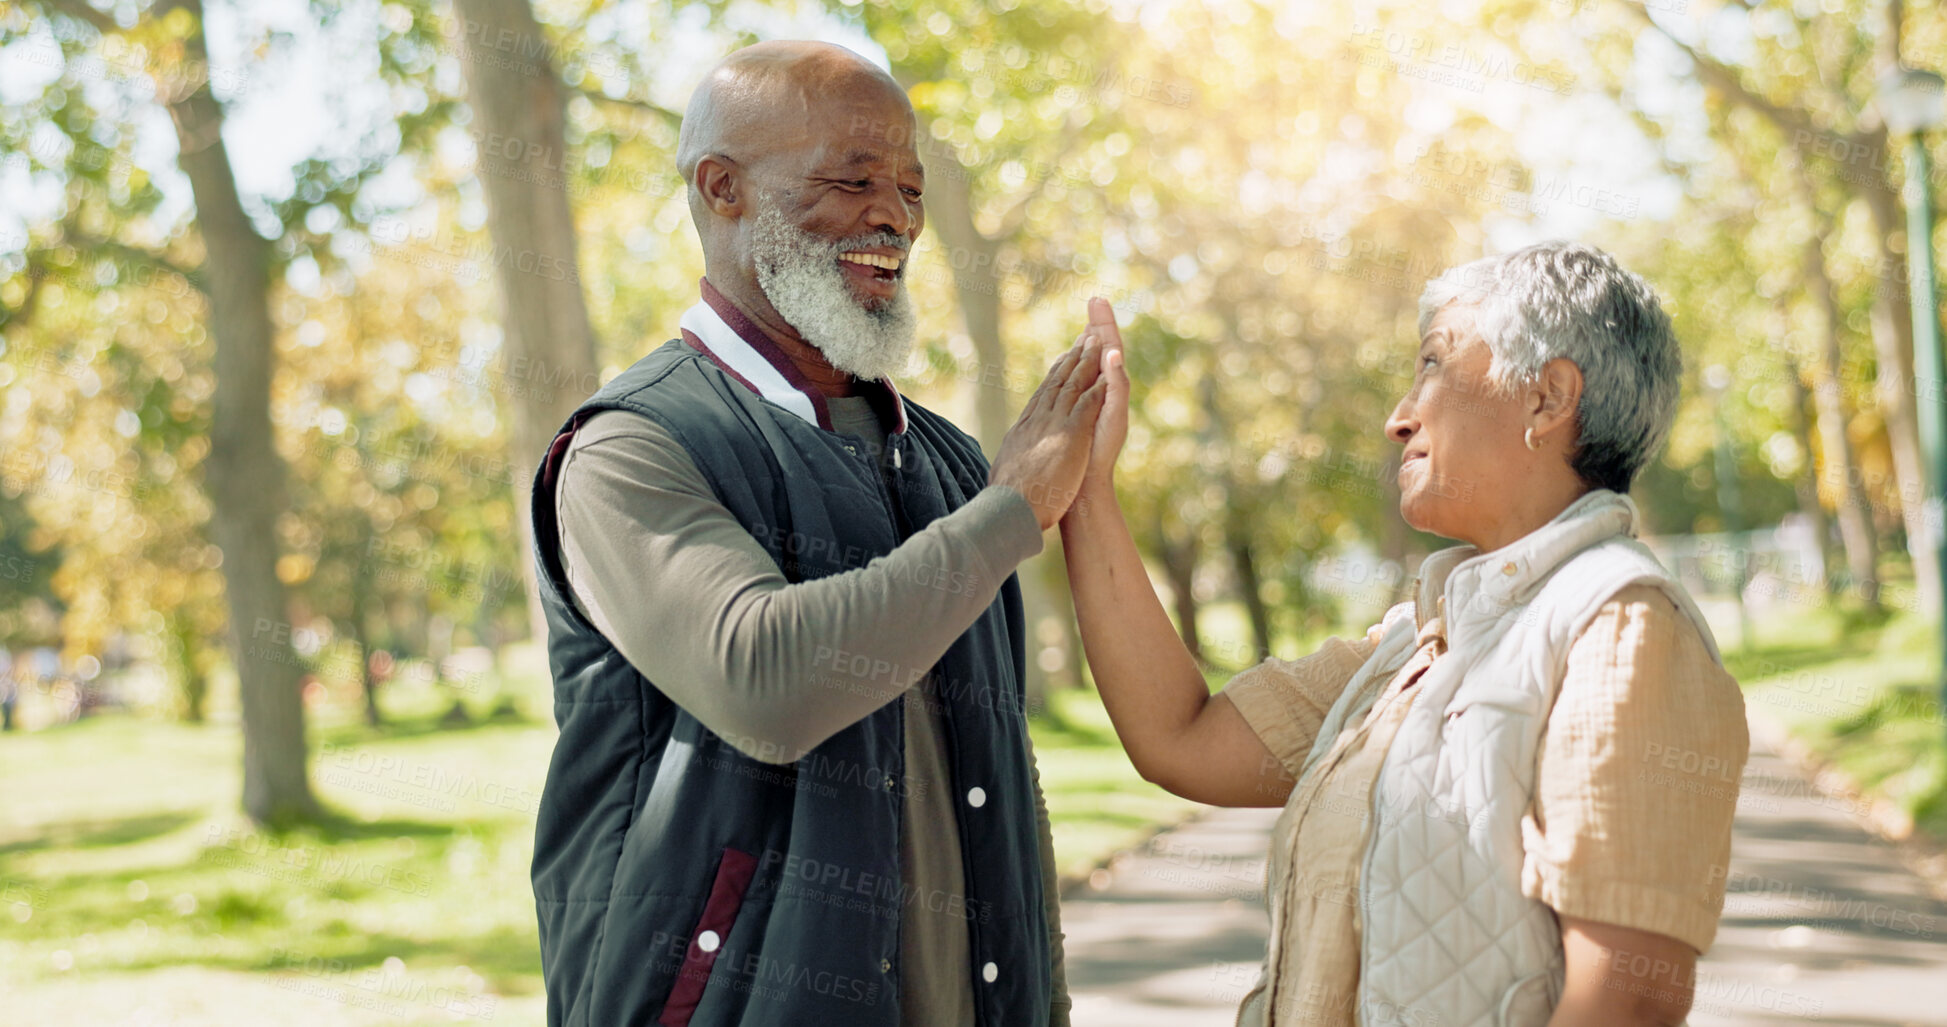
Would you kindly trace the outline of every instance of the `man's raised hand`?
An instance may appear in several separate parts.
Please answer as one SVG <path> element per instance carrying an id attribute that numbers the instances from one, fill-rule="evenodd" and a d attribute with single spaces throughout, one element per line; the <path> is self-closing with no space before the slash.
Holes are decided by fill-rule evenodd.
<path id="1" fill-rule="evenodd" d="M 1028 500 L 1043 531 L 1056 525 L 1077 496 L 1089 464 L 1090 446 L 1096 434 L 1096 423 L 1114 376 L 1102 374 L 1102 344 L 1093 332 L 1086 332 L 1075 346 L 1058 358 L 1005 437 L 990 472 L 990 483 L 1013 488 Z"/>

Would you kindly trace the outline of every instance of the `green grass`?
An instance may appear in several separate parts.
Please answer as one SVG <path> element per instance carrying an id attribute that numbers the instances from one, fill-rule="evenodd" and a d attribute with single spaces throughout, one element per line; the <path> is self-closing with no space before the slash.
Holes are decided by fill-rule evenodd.
<path id="1" fill-rule="evenodd" d="M 0 1023 L 27 1025 L 155 1024 L 338 1027 L 480 1021 L 521 1026 L 545 1022 L 536 928 L 529 878 L 534 810 L 554 740 L 544 675 L 534 652 L 511 649 L 505 690 L 522 714 L 510 722 L 477 718 L 497 700 L 498 682 L 468 695 L 474 726 L 440 728 L 452 693 L 401 685 L 386 695 L 387 727 L 365 727 L 354 695 L 337 691 L 311 713 L 312 779 L 332 818 L 277 835 L 257 830 L 238 812 L 240 740 L 233 718 L 199 726 L 117 713 L 0 740 Z M 1063 693 L 1033 730 L 1062 870 L 1075 874 L 1197 808 L 1138 780 L 1093 694 Z M 212 706 L 219 718 L 234 708 L 226 696 Z"/>
<path id="2" fill-rule="evenodd" d="M 1066 876 L 1083 875 L 1111 853 L 1140 843 L 1159 826 L 1176 823 L 1203 807 L 1142 781 L 1116 740 L 1107 715 L 1095 693 L 1071 691 L 1052 694 L 1048 714 L 1030 725 L 1060 873 Z"/>
<path id="3" fill-rule="evenodd" d="M 1753 647 L 1726 653 L 1726 665 L 1744 686 L 1747 702 L 1871 794 L 1890 801 L 1912 818 L 1914 826 L 1937 839 L 1947 839 L 1947 724 L 1939 714 L 1939 625 L 1906 613 L 1881 622 L 1831 609 L 1796 610 L 1761 621 Z M 1735 638 L 1734 632 L 1719 631 L 1720 639 Z"/>

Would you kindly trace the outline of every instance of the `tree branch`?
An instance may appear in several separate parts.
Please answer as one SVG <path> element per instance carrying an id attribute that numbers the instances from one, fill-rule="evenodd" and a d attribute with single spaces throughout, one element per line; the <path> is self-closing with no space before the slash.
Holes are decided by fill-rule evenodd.
<path id="1" fill-rule="evenodd" d="M 75 19 L 86 22 L 104 35 L 120 31 L 121 27 L 111 15 L 92 6 L 84 0 L 41 0 L 48 8 Z"/>
<path id="2" fill-rule="evenodd" d="M 1820 128 L 1805 110 L 1776 103 L 1746 85 L 1732 68 L 1679 39 L 1666 28 L 1651 18 L 1646 7 L 1632 4 L 1623 5 L 1692 60 L 1703 80 L 1727 94 L 1735 101 L 1758 112 L 1787 133 L 1835 134 L 1851 140 L 1853 134 Z"/>
<path id="3" fill-rule="evenodd" d="M 1028 206 L 1044 194 L 1051 179 L 1059 174 L 1062 162 L 1073 153 L 1080 140 L 1080 133 L 1075 116 L 1072 112 L 1065 121 L 1062 134 L 1063 142 L 1054 159 L 1049 164 L 1050 173 L 1042 178 L 1035 187 L 1013 204 L 999 219 L 997 232 L 993 238 L 1003 240 L 1011 237 L 1025 224 Z"/>
<path id="4" fill-rule="evenodd" d="M 30 259 L 27 263 L 26 270 L 28 278 L 27 292 L 20 305 L 10 310 L 0 305 L 0 329 L 5 329 L 18 321 L 23 323 L 31 317 L 36 308 L 45 274 L 45 270 L 37 261 Z"/>
<path id="5" fill-rule="evenodd" d="M 598 90 L 592 90 L 582 86 L 571 86 L 564 83 L 563 88 L 596 102 L 622 107 L 658 117 L 667 123 L 670 127 L 680 129 L 683 117 L 681 113 L 644 99 L 637 98 L 632 96 L 614 97 Z"/>
<path id="6" fill-rule="evenodd" d="M 76 232 L 65 228 L 63 237 L 65 242 L 79 250 L 105 254 L 122 262 L 149 267 L 178 276 L 199 292 L 207 294 L 201 271 L 184 267 L 162 254 L 131 244 Z"/>

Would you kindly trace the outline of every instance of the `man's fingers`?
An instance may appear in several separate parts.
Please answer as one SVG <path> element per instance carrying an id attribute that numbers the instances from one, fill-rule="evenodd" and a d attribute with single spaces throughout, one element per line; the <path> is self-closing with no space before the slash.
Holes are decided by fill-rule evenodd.
<path id="1" fill-rule="evenodd" d="M 1081 394 L 1069 415 L 1072 421 L 1079 421 L 1091 419 L 1101 411 L 1110 391 L 1110 378 L 1103 376 Z"/>
<path id="2" fill-rule="evenodd" d="M 1093 336 L 1085 336 L 1085 340 L 1075 363 L 1068 368 L 1061 390 L 1055 398 L 1055 409 L 1058 414 L 1065 414 L 1072 409 L 1079 396 L 1095 379 L 1099 370 L 1099 347 Z"/>
<path id="3" fill-rule="evenodd" d="M 1083 341 L 1083 354 L 1081 360 L 1071 372 L 1071 380 L 1079 380 L 1081 388 L 1092 385 L 1101 372 L 1101 355 L 1104 351 L 1103 340 L 1091 329 L 1084 332 L 1081 337 Z"/>
<path id="4" fill-rule="evenodd" d="M 1081 344 L 1079 338 L 1077 345 L 1064 353 L 1053 362 L 1042 382 L 1023 409 L 1017 423 L 1025 421 L 1039 411 L 1051 405 L 1061 389 L 1066 383 L 1068 375 L 1081 355 Z"/>

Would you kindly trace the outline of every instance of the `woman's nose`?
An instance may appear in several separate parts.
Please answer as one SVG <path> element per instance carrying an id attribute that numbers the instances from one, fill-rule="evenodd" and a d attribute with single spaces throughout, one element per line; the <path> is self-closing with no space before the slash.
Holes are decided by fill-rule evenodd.
<path id="1" fill-rule="evenodd" d="M 1403 445 L 1408 442 L 1419 428 L 1419 424 L 1413 414 L 1409 397 L 1401 400 L 1388 417 L 1385 424 L 1386 435 L 1393 441 Z"/>

